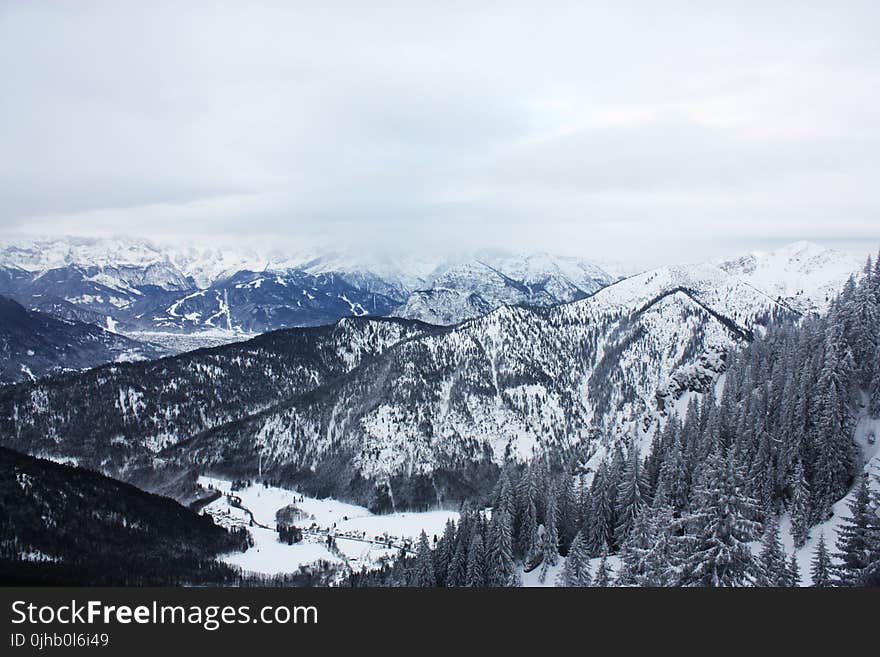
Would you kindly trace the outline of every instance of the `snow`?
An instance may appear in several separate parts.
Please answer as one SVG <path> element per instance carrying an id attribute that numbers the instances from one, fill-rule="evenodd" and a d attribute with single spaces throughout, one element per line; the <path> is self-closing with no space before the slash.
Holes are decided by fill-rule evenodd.
<path id="1" fill-rule="evenodd" d="M 175 354 L 202 348 L 213 347 L 225 344 L 244 341 L 254 338 L 260 334 L 237 331 L 230 331 L 218 328 L 201 330 L 191 333 L 184 333 L 153 331 L 127 331 L 124 335 L 137 341 L 154 344 L 171 353 Z"/>
<path id="2" fill-rule="evenodd" d="M 865 258 L 846 252 L 825 248 L 809 242 L 797 242 L 771 252 L 754 252 L 735 260 L 723 261 L 718 264 L 721 269 L 774 298 L 782 299 L 789 305 L 800 311 L 825 311 L 832 299 L 841 289 L 849 276 L 860 271 L 865 262 Z"/>
<path id="3" fill-rule="evenodd" d="M 523 304 L 545 306 L 571 301 L 592 293 L 616 279 L 591 261 L 575 258 L 558 257 L 542 252 L 515 253 L 493 250 L 464 255 L 460 259 L 447 261 L 439 265 L 429 278 L 430 284 L 425 288 L 413 291 L 403 305 L 394 311 L 393 315 L 439 324 L 452 324 L 484 314 L 488 310 L 507 305 Z"/>
<path id="4" fill-rule="evenodd" d="M 244 570 L 267 575 L 274 575 L 295 572 L 301 567 L 323 560 L 332 563 L 341 563 L 340 559 L 334 555 L 322 544 L 305 540 L 291 545 L 279 542 L 275 531 L 252 526 L 249 530 L 255 544 L 245 552 L 228 554 L 223 557 L 223 561 L 231 565 L 240 567 Z"/>
<path id="5" fill-rule="evenodd" d="M 252 512 L 255 521 L 272 529 L 251 525 L 247 512 L 230 504 L 225 496 L 206 506 L 203 510 L 223 526 L 246 525 L 254 538 L 255 546 L 244 553 L 234 553 L 223 557 L 225 562 L 256 572 L 271 574 L 290 572 L 321 559 L 338 563 L 343 561 L 326 548 L 327 535 L 332 535 L 349 568 L 375 567 L 382 559 L 393 559 L 401 547 L 412 548 L 423 529 L 430 536 L 442 534 L 447 520 L 459 520 L 458 512 L 440 510 L 421 512 L 374 515 L 364 507 L 328 498 L 320 499 L 303 495 L 295 490 L 257 484 L 232 492 L 230 480 L 202 475 L 197 482 L 205 490 L 213 489 L 239 497 L 243 506 Z M 304 541 L 290 546 L 278 542 L 275 530 L 277 510 L 293 504 L 309 517 L 297 525 L 304 530 Z"/>
<path id="6" fill-rule="evenodd" d="M 543 582 L 540 579 L 542 566 L 539 566 L 527 574 L 521 570 L 520 575 L 523 587 L 535 588 L 548 587 L 555 587 L 564 567 L 565 561 L 565 557 L 559 557 L 557 565 L 548 568 L 547 573 Z M 608 555 L 607 560 L 607 564 L 611 574 L 611 581 L 613 582 L 620 568 L 620 558 L 616 555 Z M 591 574 L 594 578 L 597 572 L 601 561 L 601 557 L 590 558 L 590 568 Z"/>
<path id="7" fill-rule="evenodd" d="M 414 539 L 424 530 L 432 541 L 434 536 L 441 537 L 448 520 L 458 521 L 459 513 L 455 511 L 438 510 L 425 512 L 397 513 L 382 515 L 372 515 L 356 517 L 335 523 L 339 532 L 361 532 L 370 538 L 385 535 Z"/>
<path id="8" fill-rule="evenodd" d="M 861 482 L 857 480 L 856 485 L 847 495 L 832 506 L 833 516 L 826 521 L 811 528 L 808 539 L 803 547 L 796 551 L 803 586 L 810 586 L 812 582 L 810 566 L 820 535 L 824 535 L 826 546 L 834 561 L 833 555 L 836 551 L 836 542 L 839 529 L 844 520 L 851 516 L 848 505 L 855 494 L 856 488 Z M 870 488 L 880 493 L 880 484 L 877 479 L 880 475 L 880 419 L 862 417 L 856 427 L 855 438 L 862 448 L 865 464 L 861 476 L 868 478 Z M 780 535 L 786 552 L 790 555 L 795 546 L 791 534 L 791 516 L 785 513 L 780 520 Z M 872 433 L 879 438 L 873 445 L 867 442 L 867 438 Z M 760 541 L 751 546 L 756 555 L 760 550 Z"/>

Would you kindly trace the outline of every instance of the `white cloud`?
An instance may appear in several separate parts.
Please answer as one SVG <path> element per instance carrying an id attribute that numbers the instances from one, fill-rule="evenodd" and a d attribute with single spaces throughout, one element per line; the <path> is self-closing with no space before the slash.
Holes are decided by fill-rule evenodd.
<path id="1" fill-rule="evenodd" d="M 875 31 L 880 12 L 868 2 L 739 3 L 617 2 L 598 8 L 595 3 L 391 3 L 379 8 L 362 3 L 233 3 L 211 2 L 125 4 L 5 2 L 0 10 L 0 73 L 5 89 L 0 109 L 0 227 L 6 231 L 119 232 L 235 238 L 255 234 L 291 240 L 307 234 L 394 244 L 541 246 L 552 250 L 646 260 L 682 250 L 681 236 L 706 244 L 809 238 L 877 239 L 879 146 L 880 52 Z"/>

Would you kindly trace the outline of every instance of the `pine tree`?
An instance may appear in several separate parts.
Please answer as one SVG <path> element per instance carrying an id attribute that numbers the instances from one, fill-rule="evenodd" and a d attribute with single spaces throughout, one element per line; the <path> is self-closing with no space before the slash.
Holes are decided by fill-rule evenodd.
<path id="1" fill-rule="evenodd" d="M 455 547 L 455 522 L 450 518 L 446 524 L 443 535 L 439 541 L 435 553 L 435 560 L 434 564 L 435 574 L 438 586 L 442 587 L 446 586 L 447 577 L 449 569 L 449 565 L 453 558 Z"/>
<path id="2" fill-rule="evenodd" d="M 592 555 L 599 555 L 604 547 L 611 544 L 613 537 L 612 533 L 614 513 L 613 514 L 611 489 L 617 486 L 611 479 L 611 475 L 607 466 L 604 461 L 600 466 L 593 480 L 590 497 L 591 502 L 589 547 Z"/>
<path id="3" fill-rule="evenodd" d="M 643 492 L 645 487 L 638 450 L 634 440 L 629 443 L 627 461 L 623 471 L 618 493 L 616 514 L 617 518 L 617 525 L 615 529 L 616 543 L 621 546 L 631 531 L 636 518 L 640 513 L 645 504 L 643 497 Z"/>
<path id="4" fill-rule="evenodd" d="M 748 543 L 756 538 L 758 524 L 753 519 L 757 512 L 757 502 L 745 494 L 742 474 L 735 462 L 732 453 L 725 457 L 715 451 L 706 466 L 706 474 L 697 496 L 698 507 L 685 521 L 689 530 L 688 549 L 682 573 L 682 584 L 717 587 L 743 586 L 753 571 L 754 564 Z"/>
<path id="5" fill-rule="evenodd" d="M 755 582 L 757 586 L 768 587 L 781 587 L 786 585 L 787 569 L 786 556 L 780 538 L 778 524 L 775 518 L 770 518 L 766 524 L 762 547 L 757 564 Z"/>
<path id="6" fill-rule="evenodd" d="M 468 554 L 465 584 L 468 587 L 487 587 L 485 553 L 483 540 L 479 532 L 474 532 L 470 547 Z"/>
<path id="7" fill-rule="evenodd" d="M 490 536 L 490 541 L 487 551 L 487 586 L 502 587 L 519 586 L 519 581 L 513 556 L 512 535 L 509 515 L 501 508 L 499 511 L 493 514 L 489 532 Z"/>
<path id="8" fill-rule="evenodd" d="M 833 586 L 832 573 L 832 563 L 827 548 L 823 533 L 819 537 L 811 564 L 811 568 L 812 586 L 823 588 Z"/>
<path id="9" fill-rule="evenodd" d="M 611 581 L 613 572 L 607 558 L 609 553 L 606 546 L 602 551 L 602 555 L 594 581 L 594 586 L 603 588 L 611 586 Z"/>
<path id="10" fill-rule="evenodd" d="M 648 557 L 654 545 L 653 528 L 650 521 L 650 510 L 643 510 L 635 519 L 628 535 L 621 547 L 620 556 L 621 564 L 617 582 L 620 586 L 646 586 Z"/>
<path id="11" fill-rule="evenodd" d="M 580 507 L 579 478 L 573 475 L 564 477 L 561 483 L 558 514 L 558 523 L 561 555 L 567 554 L 575 535 L 583 525 L 584 520 L 583 513 Z"/>
<path id="12" fill-rule="evenodd" d="M 559 553 L 558 549 L 559 545 L 559 535 L 557 522 L 558 510 L 558 506 L 555 491 L 552 487 L 547 494 L 547 502 L 545 514 L 545 539 L 542 549 L 544 555 L 545 561 L 552 566 L 558 564 Z"/>
<path id="13" fill-rule="evenodd" d="M 871 507 L 871 495 L 867 479 L 863 478 L 857 487 L 854 495 L 847 505 L 851 515 L 842 522 L 838 531 L 837 546 L 838 550 L 837 557 L 841 563 L 835 567 L 839 586 L 857 586 L 861 583 L 863 574 L 876 560 L 880 559 L 880 539 L 877 519 Z"/>
<path id="14" fill-rule="evenodd" d="M 435 587 L 437 584 L 434 571 L 434 567 L 431 549 L 424 529 L 420 535 L 415 560 L 414 585 L 420 587 Z"/>
<path id="15" fill-rule="evenodd" d="M 829 517 L 832 503 L 845 491 L 851 480 L 857 458 L 857 448 L 852 439 L 852 418 L 850 408 L 853 393 L 851 376 L 854 368 L 851 355 L 843 338 L 843 328 L 839 314 L 833 312 L 829 315 L 824 348 L 823 365 L 816 385 L 818 410 L 816 433 L 818 451 L 815 469 L 819 476 L 814 489 L 814 504 L 821 517 Z"/>
<path id="16" fill-rule="evenodd" d="M 800 570 L 797 558 L 797 554 L 794 550 L 791 555 L 786 573 L 785 587 L 795 588 L 799 586 L 801 581 Z"/>
<path id="17" fill-rule="evenodd" d="M 876 418 L 880 417 L 880 349 L 879 347 L 874 358 L 873 373 L 868 389 L 869 399 L 868 411 L 872 417 Z"/>
<path id="18" fill-rule="evenodd" d="M 582 532 L 578 532 L 574 538 L 558 581 L 558 586 L 569 587 L 591 587 L 590 558 L 586 540 Z"/>
<path id="19" fill-rule="evenodd" d="M 791 527 L 791 531 L 795 547 L 802 548 L 809 536 L 810 519 L 812 514 L 809 506 L 810 492 L 804 475 L 803 462 L 797 459 L 792 476 Z"/>
<path id="20" fill-rule="evenodd" d="M 464 511 L 461 516 L 457 530 L 455 542 L 455 549 L 451 560 L 449 564 L 446 580 L 446 587 L 460 587 L 465 586 L 467 562 L 471 538 L 470 529 L 470 519 L 468 511 Z"/>

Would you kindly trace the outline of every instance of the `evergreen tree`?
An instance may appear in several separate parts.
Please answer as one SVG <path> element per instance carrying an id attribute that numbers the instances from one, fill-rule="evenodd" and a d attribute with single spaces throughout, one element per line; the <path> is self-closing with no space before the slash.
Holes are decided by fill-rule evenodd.
<path id="1" fill-rule="evenodd" d="M 796 552 L 793 551 L 790 558 L 786 574 L 785 586 L 792 588 L 800 586 L 801 579 L 800 570 L 797 558 Z"/>
<path id="2" fill-rule="evenodd" d="M 437 584 L 434 571 L 434 567 L 431 549 L 424 529 L 420 535 L 416 554 L 414 570 L 414 585 L 420 587 L 435 587 Z"/>
<path id="3" fill-rule="evenodd" d="M 622 547 L 620 553 L 621 565 L 617 583 L 626 586 L 660 587 L 673 585 L 677 579 L 678 557 L 677 539 L 673 534 L 676 524 L 671 506 L 662 506 L 658 508 L 645 508 L 637 517 L 631 533 Z"/>
<path id="4" fill-rule="evenodd" d="M 838 531 L 837 546 L 838 550 L 837 557 L 841 562 L 835 569 L 839 586 L 856 586 L 861 584 L 863 574 L 876 560 L 880 559 L 880 537 L 878 537 L 878 523 L 871 507 L 871 495 L 867 479 L 863 479 L 857 487 L 854 495 L 847 505 L 851 515 L 842 522 Z"/>
<path id="5" fill-rule="evenodd" d="M 453 520 L 449 519 L 445 526 L 444 533 L 438 543 L 435 553 L 434 568 L 438 587 L 445 587 L 450 564 L 454 555 L 455 545 L 455 534 L 456 528 Z"/>
<path id="6" fill-rule="evenodd" d="M 755 582 L 757 586 L 768 587 L 782 587 L 786 585 L 788 572 L 785 553 L 780 538 L 778 524 L 775 518 L 770 518 L 766 524 L 762 547 L 757 564 Z"/>
<path id="7" fill-rule="evenodd" d="M 474 532 L 470 547 L 468 554 L 465 583 L 466 587 L 487 587 L 485 552 L 483 540 L 480 532 Z"/>
<path id="8" fill-rule="evenodd" d="M 613 539 L 614 519 L 612 489 L 616 487 L 616 482 L 612 481 L 608 466 L 603 462 L 599 467 L 593 481 L 590 496 L 591 503 L 589 547 L 592 555 L 599 555 L 604 547 L 610 545 Z"/>
<path id="9" fill-rule="evenodd" d="M 554 566 L 558 563 L 559 555 L 558 550 L 559 538 L 556 521 L 557 509 L 556 498 L 552 488 L 547 494 L 544 529 L 541 542 L 541 550 L 543 561 L 541 571 L 539 578 L 541 582 L 545 581 L 547 573 L 550 567 Z"/>
<path id="10" fill-rule="evenodd" d="M 843 330 L 839 314 L 832 312 L 828 319 L 823 363 L 817 383 L 817 393 L 818 415 L 816 431 L 818 450 L 815 468 L 819 476 L 813 489 L 815 506 L 822 518 L 829 517 L 832 503 L 849 487 L 857 457 L 857 448 L 852 439 L 852 418 L 850 406 L 853 397 L 852 380 L 853 364 L 851 355 L 843 339 Z"/>
<path id="11" fill-rule="evenodd" d="M 746 584 L 749 574 L 753 572 L 754 564 L 748 543 L 756 538 L 758 523 L 752 520 L 757 512 L 757 502 L 745 494 L 742 474 L 731 453 L 726 457 L 716 451 L 709 459 L 704 480 L 698 492 L 698 507 L 685 521 L 689 531 L 687 542 L 688 548 L 682 574 L 683 584 L 717 587 L 741 586 Z"/>
<path id="12" fill-rule="evenodd" d="M 823 533 L 819 537 L 811 564 L 811 568 L 812 586 L 823 588 L 833 586 L 832 571 L 832 563 L 827 548 Z"/>
<path id="13" fill-rule="evenodd" d="M 490 541 L 487 552 L 487 586 L 502 587 L 519 586 L 519 580 L 513 556 L 512 533 L 509 515 L 502 509 L 493 514 L 489 532 L 490 536 Z"/>
<path id="14" fill-rule="evenodd" d="M 563 478 L 561 484 L 558 508 L 558 524 L 560 551 L 563 555 L 567 554 L 574 537 L 583 525 L 584 519 L 582 510 L 580 506 L 579 477 L 571 475 Z"/>
<path id="15" fill-rule="evenodd" d="M 810 519 L 812 514 L 809 506 L 810 492 L 804 474 L 803 463 L 799 458 L 795 465 L 792 477 L 791 524 L 791 531 L 795 547 L 802 548 L 809 536 Z"/>
<path id="16" fill-rule="evenodd" d="M 637 447 L 633 439 L 628 446 L 628 457 L 623 471 L 618 493 L 616 514 L 617 518 L 617 525 L 615 531 L 616 543 L 621 546 L 631 531 L 636 518 L 640 513 L 645 504 L 643 497 L 643 493 L 645 486 Z"/>
<path id="17" fill-rule="evenodd" d="M 606 546 L 602 551 L 602 555 L 594 581 L 594 586 L 603 588 L 611 586 L 611 581 L 613 572 L 607 558 L 609 553 Z"/>
<path id="18" fill-rule="evenodd" d="M 470 515 L 467 510 L 464 510 L 461 515 L 456 535 L 455 544 L 455 549 L 451 560 L 449 564 L 446 580 L 446 587 L 460 587 L 465 586 L 467 563 L 471 537 L 470 528 Z"/>
<path id="19" fill-rule="evenodd" d="M 558 581 L 558 586 L 569 587 L 591 587 L 590 558 L 587 542 L 582 532 L 578 532 L 574 538 Z"/>

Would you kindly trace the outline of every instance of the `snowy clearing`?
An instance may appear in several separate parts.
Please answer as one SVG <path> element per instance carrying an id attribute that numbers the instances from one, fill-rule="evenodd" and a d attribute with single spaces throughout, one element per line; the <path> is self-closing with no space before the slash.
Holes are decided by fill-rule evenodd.
<path id="1" fill-rule="evenodd" d="M 423 529 L 430 537 L 441 535 L 448 519 L 458 522 L 459 512 L 442 510 L 375 515 L 366 508 L 329 498 L 321 499 L 305 496 L 294 490 L 257 484 L 233 491 L 231 481 L 202 475 L 197 482 L 203 489 L 220 491 L 223 495 L 205 507 L 203 512 L 211 515 L 222 527 L 247 526 L 254 540 L 254 546 L 243 553 L 233 553 L 222 557 L 225 562 L 247 570 L 269 575 L 293 572 L 300 567 L 321 560 L 345 564 L 352 569 L 377 567 L 383 560 L 393 560 L 401 549 L 411 549 Z M 276 528 L 276 511 L 293 504 L 305 517 L 296 525 L 303 530 L 303 541 L 290 545 L 279 543 Z M 337 553 L 328 549 L 328 536 L 332 536 L 336 544 Z"/>

